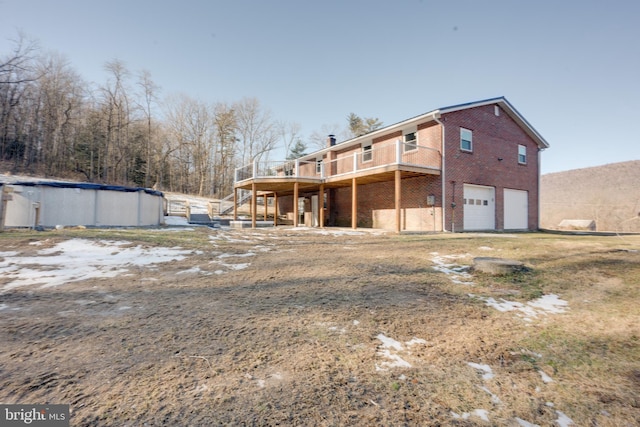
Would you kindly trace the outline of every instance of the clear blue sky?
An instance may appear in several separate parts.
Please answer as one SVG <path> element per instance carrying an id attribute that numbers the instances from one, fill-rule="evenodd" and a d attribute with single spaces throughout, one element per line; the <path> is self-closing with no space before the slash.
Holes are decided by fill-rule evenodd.
<path id="1" fill-rule="evenodd" d="M 0 56 L 8 53 L 18 30 L 39 41 L 42 50 L 62 53 L 82 78 L 100 85 L 106 82 L 104 62 L 120 58 L 131 72 L 147 69 L 162 88 L 162 96 L 181 92 L 204 102 L 231 102 L 253 96 L 279 120 L 300 123 L 305 137 L 329 124 L 344 124 L 350 111 L 364 117 L 378 117 L 386 126 L 444 106 L 504 95 L 552 146 L 542 156 L 542 173 L 548 173 L 640 158 L 640 1 L 623 1 L 417 0 L 270 0 L 0 0 Z"/>

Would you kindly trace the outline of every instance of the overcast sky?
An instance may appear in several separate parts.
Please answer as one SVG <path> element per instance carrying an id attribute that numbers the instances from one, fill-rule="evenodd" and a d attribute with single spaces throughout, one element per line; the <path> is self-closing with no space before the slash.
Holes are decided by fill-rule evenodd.
<path id="1" fill-rule="evenodd" d="M 0 57 L 8 53 L 19 30 L 39 42 L 42 50 L 60 52 L 83 78 L 98 85 L 106 82 L 105 62 L 119 58 L 132 73 L 148 69 L 164 96 L 181 92 L 203 102 L 232 102 L 253 96 L 279 120 L 299 123 L 305 136 L 333 124 L 345 125 L 348 113 L 379 118 L 386 126 L 441 107 L 504 95 L 552 146 L 542 156 L 542 173 L 546 173 L 640 159 L 640 1 L 623 1 L 417 0 L 261 0 L 0 0 Z"/>

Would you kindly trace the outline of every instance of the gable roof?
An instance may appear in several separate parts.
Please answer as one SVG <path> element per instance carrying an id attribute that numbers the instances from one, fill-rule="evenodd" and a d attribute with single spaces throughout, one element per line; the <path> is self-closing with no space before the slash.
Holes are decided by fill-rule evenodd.
<path id="1" fill-rule="evenodd" d="M 440 108 L 438 111 L 442 114 L 453 112 L 466 109 L 495 104 L 500 106 L 537 144 L 539 148 L 544 149 L 549 148 L 549 144 L 537 131 L 513 106 L 505 97 L 498 97 L 484 100 L 461 104 Z"/>
<path id="2" fill-rule="evenodd" d="M 544 149 L 549 148 L 549 144 L 537 131 L 508 101 L 505 97 L 499 97 L 454 105 L 440 108 L 408 119 L 373 131 L 363 135 L 338 143 L 334 146 L 322 149 L 301 157 L 303 159 L 314 158 L 338 147 L 343 148 L 347 148 L 386 134 L 396 131 L 410 128 L 426 121 L 435 121 L 440 118 L 442 114 L 494 104 L 499 105 L 536 143 L 540 149 Z"/>

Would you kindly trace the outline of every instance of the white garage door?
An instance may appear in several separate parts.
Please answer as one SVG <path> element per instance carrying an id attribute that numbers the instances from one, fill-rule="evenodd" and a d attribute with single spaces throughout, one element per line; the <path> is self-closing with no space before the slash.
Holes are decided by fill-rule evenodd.
<path id="1" fill-rule="evenodd" d="M 490 187 L 464 184 L 464 230 L 488 230 L 495 229 L 495 187 Z"/>
<path id="2" fill-rule="evenodd" d="M 504 229 L 519 230 L 528 229 L 528 192 L 522 190 L 504 189 Z"/>

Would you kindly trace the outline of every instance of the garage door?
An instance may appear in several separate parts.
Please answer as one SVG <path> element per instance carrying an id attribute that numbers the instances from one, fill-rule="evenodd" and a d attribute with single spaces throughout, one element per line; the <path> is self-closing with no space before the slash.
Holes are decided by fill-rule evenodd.
<path id="1" fill-rule="evenodd" d="M 519 230 L 528 229 L 528 191 L 509 189 L 504 189 L 504 229 Z"/>
<path id="2" fill-rule="evenodd" d="M 488 230 L 495 229 L 495 191 L 494 187 L 490 187 L 464 184 L 464 230 Z"/>

